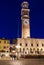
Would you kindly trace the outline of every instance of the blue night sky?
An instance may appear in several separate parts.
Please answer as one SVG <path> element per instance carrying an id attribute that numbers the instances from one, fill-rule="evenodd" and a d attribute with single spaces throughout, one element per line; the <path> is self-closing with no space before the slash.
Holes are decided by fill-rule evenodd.
<path id="1" fill-rule="evenodd" d="M 34 38 L 44 38 L 44 0 L 13 0 L 15 1 L 11 0 L 4 0 L 6 1 L 2 0 L 4 1 L 1 0 L 0 5 L 0 38 L 4 37 L 7 38 L 11 39 L 19 37 L 21 37 L 21 3 L 24 1 L 28 1 L 30 5 L 29 4 L 30 12 L 30 24 L 31 32 L 30 30 L 31 34 L 31 37 Z M 18 27 L 19 27 L 19 28 L 18 29 Z"/>

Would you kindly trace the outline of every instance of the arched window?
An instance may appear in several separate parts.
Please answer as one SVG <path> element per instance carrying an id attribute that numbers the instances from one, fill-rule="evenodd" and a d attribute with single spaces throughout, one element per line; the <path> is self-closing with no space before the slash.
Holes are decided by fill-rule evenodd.
<path id="1" fill-rule="evenodd" d="M 20 46 L 22 46 L 22 43 L 20 43 Z"/>
<path id="2" fill-rule="evenodd" d="M 21 49 L 20 47 L 20 51 L 21 53 Z"/>
<path id="3" fill-rule="evenodd" d="M 1 44 L 1 40 L 0 42 Z"/>
<path id="4" fill-rule="evenodd" d="M 30 48 L 30 53 L 33 53 L 32 48 Z"/>
<path id="5" fill-rule="evenodd" d="M 42 48 L 44 46 L 43 42 L 42 44 Z"/>
<path id="6" fill-rule="evenodd" d="M 37 44 L 37 48 L 39 45 L 40 44 Z"/>
<path id="7" fill-rule="evenodd" d="M 39 55 L 39 48 L 37 48 L 37 52 Z"/>
<path id="8" fill-rule="evenodd" d="M 28 46 L 26 42 L 25 46 Z"/>
<path id="9" fill-rule="evenodd" d="M 28 48 L 27 49 L 28 51 Z"/>
<path id="10" fill-rule="evenodd" d="M 23 48 L 23 53 L 25 50 L 25 48 Z"/>
<path id="11" fill-rule="evenodd" d="M 32 48 L 33 46 L 33 44 L 31 43 Z"/>

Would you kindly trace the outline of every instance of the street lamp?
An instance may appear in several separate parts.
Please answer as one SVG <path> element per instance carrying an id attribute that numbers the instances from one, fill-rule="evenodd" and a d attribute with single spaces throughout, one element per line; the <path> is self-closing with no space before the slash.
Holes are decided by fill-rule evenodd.
<path id="1" fill-rule="evenodd" d="M 19 50 L 20 46 L 18 45 L 16 46 L 17 52 L 17 61 L 19 58 Z"/>

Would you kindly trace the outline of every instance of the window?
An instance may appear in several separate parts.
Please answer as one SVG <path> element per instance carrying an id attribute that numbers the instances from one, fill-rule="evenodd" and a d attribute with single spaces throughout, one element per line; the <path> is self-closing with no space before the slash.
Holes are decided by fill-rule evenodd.
<path id="1" fill-rule="evenodd" d="M 35 51 L 35 48 L 33 48 L 33 51 Z"/>
<path id="2" fill-rule="evenodd" d="M 30 48 L 30 51 L 32 51 L 32 48 Z"/>
<path id="3" fill-rule="evenodd" d="M 21 53 L 21 49 L 20 47 L 20 51 Z"/>
<path id="4" fill-rule="evenodd" d="M 22 43 L 20 43 L 20 46 L 22 46 Z"/>
<path id="5" fill-rule="evenodd" d="M 6 41 L 3 42 L 6 43 Z"/>
<path id="6" fill-rule="evenodd" d="M 27 47 L 27 42 L 26 45 Z"/>
<path id="7" fill-rule="evenodd" d="M 0 42 L 1 44 L 1 40 Z"/>
<path id="8" fill-rule="evenodd" d="M 30 53 L 33 53 L 32 48 L 30 48 Z"/>
<path id="9" fill-rule="evenodd" d="M 9 48 L 9 46 L 6 47 Z"/>
<path id="10" fill-rule="evenodd" d="M 39 48 L 37 48 L 37 51 L 39 51 Z"/>
<path id="11" fill-rule="evenodd" d="M 33 46 L 33 44 L 30 45 Z"/>
<path id="12" fill-rule="evenodd" d="M 39 55 L 39 48 L 37 48 L 37 52 Z"/>
<path id="13" fill-rule="evenodd" d="M 9 41 L 6 42 L 9 44 Z"/>
<path id="14" fill-rule="evenodd" d="M 42 51 L 43 51 L 42 47 L 41 50 Z"/>
<path id="15" fill-rule="evenodd" d="M 38 43 L 37 46 L 39 46 Z"/>
<path id="16" fill-rule="evenodd" d="M 4 50 L 6 47 L 7 46 L 4 46 Z"/>
<path id="17" fill-rule="evenodd" d="M 8 50 L 7 52 L 9 52 Z"/>
<path id="18" fill-rule="evenodd" d="M 27 52 L 24 53 L 27 54 Z"/>
<path id="19" fill-rule="evenodd" d="M 28 15 L 28 14 L 27 10 L 25 13 L 24 11 L 24 15 Z"/>
<path id="20" fill-rule="evenodd" d="M 28 51 L 28 48 L 27 49 Z"/>
<path id="21" fill-rule="evenodd" d="M 44 44 L 41 45 L 44 46 Z"/>

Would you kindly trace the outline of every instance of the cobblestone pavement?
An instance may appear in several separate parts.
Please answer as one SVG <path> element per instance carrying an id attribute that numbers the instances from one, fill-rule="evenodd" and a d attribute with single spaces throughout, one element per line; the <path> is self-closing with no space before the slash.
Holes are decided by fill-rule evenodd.
<path id="1" fill-rule="evenodd" d="M 11 60 L 3 61 L 5 60 L 0 60 L 0 65 L 44 65 L 44 59 L 25 59 L 21 60 L 13 60 L 9 61 Z"/>

